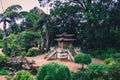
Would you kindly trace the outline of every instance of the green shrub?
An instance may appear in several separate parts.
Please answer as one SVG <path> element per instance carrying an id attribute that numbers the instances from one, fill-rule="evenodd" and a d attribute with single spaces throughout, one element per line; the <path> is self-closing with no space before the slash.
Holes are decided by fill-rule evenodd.
<path id="1" fill-rule="evenodd" d="M 35 56 L 39 54 L 40 52 L 37 50 L 30 48 L 27 53 L 27 56 Z"/>
<path id="2" fill-rule="evenodd" d="M 103 59 L 102 55 L 103 57 L 103 53 L 104 51 L 100 49 L 96 49 L 98 50 L 95 50 L 89 53 L 93 56 L 93 57 L 101 59 Z"/>
<path id="3" fill-rule="evenodd" d="M 96 63 L 92 63 L 88 65 L 88 69 L 89 69 L 91 77 L 96 79 L 99 80 L 97 79 L 101 78 L 101 80 L 105 77 L 104 76 L 108 71 L 108 67 L 102 64 Z"/>
<path id="4" fill-rule="evenodd" d="M 102 53 L 103 57 L 102 55 L 103 59 L 110 58 L 111 55 L 116 53 L 117 51 L 117 49 L 113 48 L 108 48 Z"/>
<path id="5" fill-rule="evenodd" d="M 117 64 L 110 65 L 109 68 L 109 78 L 112 80 L 120 80 L 120 63 L 118 62 L 115 63 Z"/>
<path id="6" fill-rule="evenodd" d="M 104 62 L 105 64 L 110 66 L 111 65 L 116 64 L 116 60 L 113 58 L 107 58 L 107 60 L 106 58 Z"/>
<path id="7" fill-rule="evenodd" d="M 120 61 L 120 53 L 114 53 L 116 54 L 111 54 L 111 57 L 118 61 L 119 63 Z"/>
<path id="8" fill-rule="evenodd" d="M 74 55 L 75 51 L 74 52 L 74 47 L 71 43 L 68 47 L 71 53 Z"/>
<path id="9" fill-rule="evenodd" d="M 120 78 L 120 64 L 116 59 L 112 58 L 109 58 L 105 60 L 105 64 L 108 66 L 109 70 L 108 79 L 113 80 L 119 80 Z"/>
<path id="10" fill-rule="evenodd" d="M 104 50 L 100 49 L 95 50 L 90 52 L 93 57 L 98 58 L 104 60 L 107 58 L 110 58 L 112 54 L 114 55 L 117 51 L 118 53 L 118 50 L 114 48 L 108 48 Z"/>
<path id="11" fill-rule="evenodd" d="M 0 65 L 1 65 L 7 62 L 8 58 L 8 57 L 3 54 L 0 54 Z"/>
<path id="12" fill-rule="evenodd" d="M 81 68 L 79 71 L 73 74 L 73 79 L 71 80 L 91 80 L 90 74 L 89 70 L 85 69 L 81 70 Z"/>
<path id="13" fill-rule="evenodd" d="M 107 48 L 106 51 L 108 53 L 113 54 L 117 52 L 118 50 L 114 48 Z"/>
<path id="14" fill-rule="evenodd" d="M 28 54 L 24 51 L 22 52 L 21 53 L 21 57 L 24 58 L 26 58 L 24 57 Z"/>
<path id="15" fill-rule="evenodd" d="M 53 63 L 46 64 L 40 67 L 40 68 L 37 74 L 36 80 L 71 80 L 71 74 L 68 68 L 65 66 L 55 63 L 51 62 Z"/>
<path id="16" fill-rule="evenodd" d="M 85 63 L 87 65 L 91 63 L 91 56 L 87 54 L 77 54 L 74 58 L 75 63 L 82 64 L 82 70 L 84 66 Z"/>
<path id="17" fill-rule="evenodd" d="M 31 74 L 29 72 L 25 71 L 20 71 L 18 72 L 17 72 L 13 79 L 14 80 L 33 80 L 33 78 Z"/>

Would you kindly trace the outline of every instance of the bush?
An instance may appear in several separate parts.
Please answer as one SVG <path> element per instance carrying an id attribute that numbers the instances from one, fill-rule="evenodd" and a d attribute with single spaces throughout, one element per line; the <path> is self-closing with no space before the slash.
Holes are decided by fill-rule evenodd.
<path id="1" fill-rule="evenodd" d="M 116 64 L 110 65 L 109 68 L 109 78 L 112 80 L 120 80 L 120 63 L 116 62 Z"/>
<path id="2" fill-rule="evenodd" d="M 106 58 L 104 62 L 105 64 L 110 66 L 111 65 L 116 64 L 116 60 L 113 58 L 107 58 L 107 60 Z"/>
<path id="3" fill-rule="evenodd" d="M 101 79 L 102 80 L 108 71 L 108 67 L 102 64 L 96 63 L 92 63 L 88 65 L 88 68 L 90 72 L 91 77 L 97 79 L 98 80 L 100 77 Z"/>
<path id="4" fill-rule="evenodd" d="M 27 56 L 35 56 L 39 54 L 40 52 L 34 49 L 30 48 L 27 53 Z"/>
<path id="5" fill-rule="evenodd" d="M 26 58 L 24 57 L 28 54 L 24 51 L 22 52 L 21 53 L 21 57 L 24 58 Z"/>
<path id="6" fill-rule="evenodd" d="M 7 62 L 8 58 L 8 57 L 3 54 L 0 54 L 0 65 L 2 65 Z"/>
<path id="7" fill-rule="evenodd" d="M 74 47 L 71 43 L 68 47 L 70 51 L 73 55 L 75 54 Z"/>
<path id="8" fill-rule="evenodd" d="M 120 53 L 114 53 L 116 54 L 111 54 L 111 57 L 118 61 L 119 63 L 120 61 Z"/>
<path id="9" fill-rule="evenodd" d="M 93 57 L 98 58 L 104 60 L 107 58 L 110 58 L 112 54 L 113 56 L 117 51 L 118 53 L 118 50 L 114 48 L 108 48 L 104 50 L 100 49 L 96 50 L 90 52 Z"/>
<path id="10" fill-rule="evenodd" d="M 100 58 L 101 60 L 101 57 L 104 51 L 100 49 L 96 50 L 90 52 L 92 56 L 96 58 Z"/>
<path id="11" fill-rule="evenodd" d="M 90 73 L 87 69 L 83 69 L 83 70 L 80 69 L 79 71 L 73 74 L 73 79 L 71 80 L 91 80 Z"/>
<path id="12" fill-rule="evenodd" d="M 31 74 L 29 72 L 25 71 L 20 71 L 18 72 L 17 72 L 13 79 L 14 80 L 33 80 L 33 78 Z"/>
<path id="13" fill-rule="evenodd" d="M 82 64 L 82 70 L 84 66 L 84 64 L 89 65 L 87 64 L 91 63 L 91 56 L 87 54 L 77 54 L 74 58 L 75 63 Z"/>
<path id="14" fill-rule="evenodd" d="M 116 59 L 112 58 L 109 58 L 105 60 L 105 64 L 108 66 L 109 70 L 108 79 L 113 80 L 119 80 L 120 78 L 120 64 Z"/>
<path id="15" fill-rule="evenodd" d="M 53 63 L 46 64 L 40 67 L 40 68 L 37 74 L 36 80 L 71 80 L 71 74 L 68 68 L 65 66 L 55 63 L 51 62 Z"/>

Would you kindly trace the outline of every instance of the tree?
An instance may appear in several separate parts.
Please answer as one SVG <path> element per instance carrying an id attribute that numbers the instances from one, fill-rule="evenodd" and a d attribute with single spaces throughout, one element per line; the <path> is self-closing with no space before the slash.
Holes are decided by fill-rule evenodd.
<path id="1" fill-rule="evenodd" d="M 89 64 L 91 63 L 91 56 L 87 54 L 77 54 L 74 58 L 75 63 L 82 64 L 82 70 L 84 68 L 84 64 L 88 65 Z"/>
<path id="2" fill-rule="evenodd" d="M 81 80 L 88 80 L 89 78 L 89 73 L 87 69 L 84 69 L 84 65 L 86 64 L 87 65 L 91 63 L 91 56 L 87 54 L 77 54 L 74 58 L 74 62 L 80 64 L 82 64 L 82 69 L 81 69 L 76 73 L 75 73 L 74 77 L 75 77 Z M 78 78 L 78 76 L 79 76 L 79 77 Z"/>
<path id="3" fill-rule="evenodd" d="M 109 16 L 110 14 L 110 20 L 111 28 L 114 30 L 119 31 L 120 30 L 120 26 L 119 28 L 120 24 L 118 22 L 120 19 L 120 17 L 118 16 L 120 13 L 120 0 L 119 0 L 115 3 L 114 4 L 113 8 L 112 6 Z"/>
<path id="4" fill-rule="evenodd" d="M 53 63 L 46 64 L 40 67 L 40 68 L 37 74 L 36 79 L 37 80 L 71 80 L 71 74 L 68 68 L 65 66 L 55 63 L 51 62 Z"/>
<path id="5" fill-rule="evenodd" d="M 60 32 L 63 31 L 74 32 L 76 35 L 78 42 L 81 46 L 82 50 L 95 49 L 101 48 L 104 49 L 110 45 L 111 43 L 109 39 L 110 29 L 110 24 L 109 26 L 110 20 L 109 12 L 112 4 L 114 4 L 112 0 L 103 1 L 83 0 L 68 0 L 64 1 L 58 0 L 54 0 L 54 2 L 51 1 L 53 0 L 38 0 L 41 6 L 49 5 L 50 7 L 52 4 L 51 11 L 52 17 L 54 20 L 54 26 L 59 27 L 58 31 Z M 60 30 L 62 31 L 59 31 Z M 105 44 L 106 43 L 108 44 Z"/>
<path id="6" fill-rule="evenodd" d="M 49 48 L 49 30 L 50 24 L 49 26 L 50 22 L 50 16 L 44 13 L 43 14 L 43 15 L 41 19 L 39 21 L 39 25 L 40 23 L 42 27 L 40 29 L 41 33 L 41 37 L 42 43 L 41 44 L 41 48 L 43 51 L 44 41 L 45 43 L 44 38 L 44 31 L 45 29 L 45 34 L 46 38 L 45 36 L 46 42 L 46 52 L 48 52 Z"/>
<path id="7" fill-rule="evenodd" d="M 6 25 L 7 21 L 9 23 L 14 23 L 16 19 L 18 19 L 20 16 L 18 11 L 22 9 L 23 8 L 19 5 L 13 5 L 9 7 L 1 14 L 0 15 L 0 22 L 3 22 L 3 38 L 6 39 L 7 35 Z"/>
<path id="8" fill-rule="evenodd" d="M 41 35 L 40 34 L 41 38 L 41 46 L 40 49 L 41 47 L 41 52 L 44 52 L 44 47 L 45 41 L 46 39 L 46 51 L 48 51 L 49 47 L 49 37 L 48 28 L 49 24 L 48 26 L 49 22 L 48 23 L 49 19 L 49 16 L 46 14 L 40 9 L 36 7 L 34 7 L 34 8 L 29 11 L 31 12 L 24 12 L 26 11 L 22 12 L 21 13 L 25 19 L 25 22 L 23 22 L 28 24 L 25 26 L 32 26 L 30 28 L 37 30 L 39 30 Z"/>

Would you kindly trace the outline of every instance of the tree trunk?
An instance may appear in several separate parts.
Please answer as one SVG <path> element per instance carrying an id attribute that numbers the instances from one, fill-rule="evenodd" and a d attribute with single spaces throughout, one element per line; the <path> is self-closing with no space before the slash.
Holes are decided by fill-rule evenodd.
<path id="1" fill-rule="evenodd" d="M 3 24 L 3 39 L 6 39 L 7 35 L 6 25 L 6 21 L 4 21 Z"/>
<path id="2" fill-rule="evenodd" d="M 40 46 L 41 52 L 44 52 L 44 36 L 43 29 L 40 29 L 41 35 L 41 48 Z"/>
<path id="3" fill-rule="evenodd" d="M 49 37 L 48 26 L 46 24 L 46 52 L 48 52 L 49 48 Z"/>
<path id="4" fill-rule="evenodd" d="M 82 64 L 82 71 L 84 68 L 84 64 Z"/>

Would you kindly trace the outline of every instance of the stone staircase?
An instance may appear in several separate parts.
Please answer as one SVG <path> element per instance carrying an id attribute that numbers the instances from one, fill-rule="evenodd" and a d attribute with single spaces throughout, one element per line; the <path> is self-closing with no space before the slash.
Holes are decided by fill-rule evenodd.
<path id="1" fill-rule="evenodd" d="M 55 58 L 53 59 L 58 59 L 62 60 L 69 59 L 72 61 L 74 61 L 74 59 L 70 51 L 68 50 L 70 49 L 66 49 L 56 48 L 58 49 L 53 49 L 55 50 L 50 51 L 46 54 L 45 59 L 49 60 Z"/>

